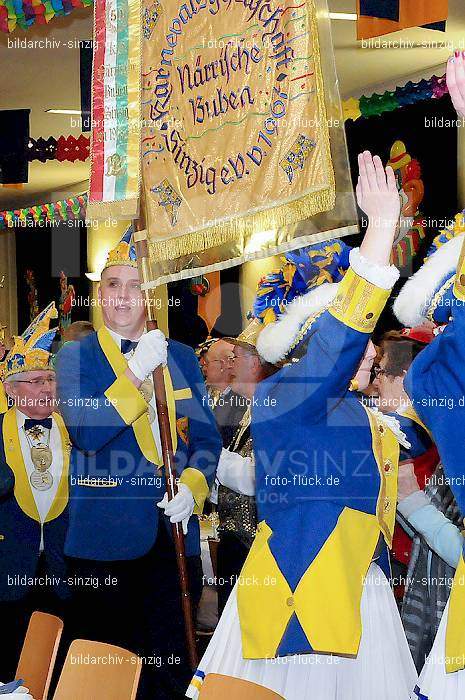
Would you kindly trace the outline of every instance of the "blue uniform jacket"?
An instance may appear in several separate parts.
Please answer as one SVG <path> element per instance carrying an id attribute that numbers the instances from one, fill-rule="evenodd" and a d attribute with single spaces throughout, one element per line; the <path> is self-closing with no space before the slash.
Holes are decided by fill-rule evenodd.
<path id="1" fill-rule="evenodd" d="M 69 590 L 66 581 L 66 571 L 63 551 L 68 521 L 68 484 L 69 438 L 61 417 L 54 413 L 62 437 L 63 451 L 63 469 L 61 481 L 54 502 L 42 527 L 22 454 L 16 420 L 16 409 L 12 407 L 0 416 L 0 600 L 7 601 L 18 600 L 25 596 L 31 588 L 29 578 L 36 577 L 42 528 L 43 526 L 44 554 L 46 561 L 46 573 L 50 577 L 43 590 L 53 590 L 61 597 L 67 597 Z"/>
<path id="2" fill-rule="evenodd" d="M 464 350 L 465 346 L 465 248 L 463 247 L 453 287 L 452 319 L 444 330 L 415 358 L 406 377 L 405 386 L 417 413 L 430 430 L 439 452 L 447 481 L 457 501 L 460 512 L 465 513 L 465 458 L 464 454 L 465 408 Z M 465 561 L 462 553 L 455 575 L 450 599 L 445 642 L 446 672 L 453 672 L 465 668 L 465 636 L 463 622 L 465 615 Z"/>
<path id="3" fill-rule="evenodd" d="M 73 443 L 70 468 L 70 521 L 65 550 L 68 556 L 97 560 L 122 560 L 138 558 L 148 552 L 155 542 L 161 510 L 156 507 L 166 490 L 161 458 L 157 451 L 148 418 L 148 405 L 141 394 L 124 374 L 127 362 L 106 328 L 102 328 L 81 341 L 65 345 L 57 355 L 58 396 L 62 413 Z M 195 513 L 201 513 L 214 474 L 221 450 L 221 440 L 210 409 L 203 379 L 193 350 L 170 339 L 168 347 L 168 367 L 164 370 L 172 440 L 178 477 L 190 487 L 196 502 Z M 191 517 L 186 538 L 186 555 L 200 554 L 198 517 Z"/>
<path id="4" fill-rule="evenodd" d="M 360 604 L 364 579 L 374 555 L 381 534 L 391 544 L 395 517 L 399 444 L 378 413 L 364 406 L 348 388 L 365 351 L 369 336 L 389 293 L 370 284 L 349 270 L 332 305 L 312 326 L 306 354 L 258 385 L 252 405 L 252 432 L 256 465 L 256 493 L 259 525 L 257 535 L 239 579 L 238 600 L 244 658 L 262 658 L 315 651 L 339 654 L 357 654 L 361 633 Z"/>

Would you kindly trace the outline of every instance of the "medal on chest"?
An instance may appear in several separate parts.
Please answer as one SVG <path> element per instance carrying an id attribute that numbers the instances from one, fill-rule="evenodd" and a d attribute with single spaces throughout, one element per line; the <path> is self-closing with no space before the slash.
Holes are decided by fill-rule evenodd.
<path id="1" fill-rule="evenodd" d="M 41 472 L 35 469 L 30 476 L 30 482 L 34 489 L 41 491 L 45 491 L 50 489 L 53 484 L 53 476 L 47 471 Z"/>
<path id="2" fill-rule="evenodd" d="M 53 458 L 52 451 L 49 446 L 50 436 L 50 429 L 48 436 L 48 443 L 39 442 L 39 444 L 33 444 L 31 438 L 40 439 L 45 435 L 42 431 L 40 435 L 32 430 L 25 431 L 30 450 L 31 460 L 35 468 L 30 475 L 29 479 L 32 487 L 37 490 L 42 491 L 49 490 L 53 484 L 53 475 L 48 471 L 52 464 Z"/>
<path id="3" fill-rule="evenodd" d="M 52 454 L 51 450 L 47 445 L 43 444 L 39 444 L 38 446 L 31 446 L 31 458 L 34 465 L 37 470 L 41 472 L 46 471 L 51 466 L 52 462 Z"/>

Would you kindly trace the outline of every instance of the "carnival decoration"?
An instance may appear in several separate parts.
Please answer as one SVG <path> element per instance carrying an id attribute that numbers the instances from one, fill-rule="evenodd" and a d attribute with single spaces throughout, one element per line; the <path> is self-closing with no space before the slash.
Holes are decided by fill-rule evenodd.
<path id="1" fill-rule="evenodd" d="M 336 192 L 325 97 L 331 95 L 331 109 L 339 107 L 334 68 L 320 58 L 320 41 L 329 42 L 325 27 L 319 25 L 314 0 L 299 5 L 268 6 L 258 19 L 245 2 L 217 6 L 215 12 L 201 6 L 194 11 L 172 0 L 162 5 L 152 0 L 126 0 L 124 18 L 116 24 L 110 19 L 116 10 L 111 3 L 96 3 L 95 17 L 92 109 L 95 125 L 92 136 L 88 217 L 100 219 L 108 216 L 137 217 L 141 182 L 144 194 L 143 229 L 147 231 L 150 265 L 147 284 L 154 286 L 169 281 L 207 274 L 248 260 L 267 256 L 323 239 L 353 232 L 356 219 L 355 199 L 342 218 L 341 210 L 335 208 Z M 340 156 L 334 161 L 340 183 L 348 177 L 347 159 L 335 137 L 332 142 Z M 115 61 L 109 61 L 109 46 L 115 46 Z M 312 226 L 297 225 L 317 216 Z M 127 66 L 127 70 L 115 71 L 113 63 Z M 142 166 L 139 170 L 138 144 L 142 152 Z M 141 93 L 136 80 L 142 70 Z M 143 65 L 138 64 L 140 47 Z M 236 32 L 228 33 L 233 23 Z M 137 110 L 140 95 L 141 115 Z M 204 37 L 201 46 L 196 37 Z"/>
<path id="2" fill-rule="evenodd" d="M 82 134 L 77 138 L 70 136 L 61 136 L 57 139 L 50 137 L 47 139 L 40 137 L 37 139 L 30 138 L 28 145 L 28 161 L 38 160 L 44 163 L 49 160 L 57 160 L 61 162 L 67 161 L 72 162 L 79 161 L 84 162 L 89 158 L 90 142 L 90 138 Z"/>
<path id="3" fill-rule="evenodd" d="M 92 81 L 92 115 L 93 123 L 91 153 L 92 161 L 89 188 L 89 215 L 93 218 L 104 218 L 109 214 L 118 218 L 133 218 L 137 215 L 140 189 L 140 164 L 141 112 L 140 77 L 142 66 L 141 0 L 127 0 L 117 4 L 116 0 L 105 1 L 97 0 L 94 10 L 94 51 Z"/>
<path id="4" fill-rule="evenodd" d="M 75 290 L 73 285 L 68 283 L 67 277 L 63 271 L 60 272 L 60 287 L 59 310 L 59 332 L 62 339 L 66 330 L 70 325 L 72 321 L 71 319 L 73 304 L 76 295 Z"/>
<path id="5" fill-rule="evenodd" d="M 86 7 L 92 5 L 93 0 L 0 0 L 0 31 L 10 33 L 18 28 L 26 30 L 35 24 L 42 25 L 47 24 L 56 17 L 70 14 L 74 9 Z"/>
<path id="6" fill-rule="evenodd" d="M 31 322 L 37 315 L 38 313 L 38 293 L 36 285 L 35 276 L 34 271 L 28 268 L 25 273 L 25 277 L 26 283 L 29 289 L 27 296 L 29 307 L 29 314 Z"/>
<path id="7" fill-rule="evenodd" d="M 401 202 L 401 214 L 397 232 L 391 256 L 391 262 L 399 268 L 402 268 L 409 264 L 418 251 L 422 241 L 425 237 L 425 224 L 419 209 L 424 197 L 424 187 L 420 163 L 407 153 L 405 144 L 401 140 L 396 140 L 391 148 L 388 165 L 392 167 L 396 176 L 397 185 Z"/>
<path id="8" fill-rule="evenodd" d="M 84 220 L 86 215 L 86 207 L 87 199 L 86 195 L 77 195 L 79 196 L 69 198 L 52 203 L 42 204 L 32 206 L 20 209 L 0 211 L 0 229 L 11 228 L 15 226 L 27 227 L 62 221 L 79 220 Z"/>
<path id="9" fill-rule="evenodd" d="M 432 99 L 439 99 L 448 93 L 445 74 L 439 77 L 434 75 L 428 79 L 423 79 L 416 83 L 409 81 L 403 86 L 397 88 L 393 91 L 387 91 L 382 94 L 374 93 L 370 96 L 363 96 L 359 98 L 350 98 L 343 102 L 343 111 L 345 120 L 351 119 L 355 121 L 361 117 L 377 116 L 389 111 L 393 111 L 399 108 Z"/>
<path id="10" fill-rule="evenodd" d="M 55 303 L 51 302 L 40 314 L 38 312 L 22 335 L 13 337 L 13 346 L 7 355 L 1 367 L 1 380 L 20 372 L 49 369 L 51 365 L 51 359 L 50 350 L 58 328 L 50 329 L 50 321 L 58 316 Z"/>
<path id="11" fill-rule="evenodd" d="M 142 167 L 146 206 L 146 221 L 152 259 L 173 259 L 226 246 L 230 250 L 250 241 L 254 235 L 297 222 L 333 208 L 335 201 L 335 184 L 330 151 L 316 15 L 313 0 L 300 7 L 271 5 L 259 15 L 250 12 L 246 2 L 218 6 L 214 13 L 201 6 L 195 14 L 171 0 L 157 14 L 156 32 L 144 27 L 143 54 L 143 114 L 142 153 Z M 143 0 L 143 9 L 152 18 L 152 0 Z M 201 45 L 195 39 L 199 36 L 205 37 Z M 230 35 L 230 26 L 234 26 L 234 37 Z"/>

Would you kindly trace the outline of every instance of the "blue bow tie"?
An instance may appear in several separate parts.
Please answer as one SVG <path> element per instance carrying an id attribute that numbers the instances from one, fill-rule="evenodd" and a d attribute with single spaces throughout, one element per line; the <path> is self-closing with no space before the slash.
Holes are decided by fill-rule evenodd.
<path id="1" fill-rule="evenodd" d="M 125 339 L 121 339 L 121 351 L 123 355 L 129 353 L 129 352 L 137 347 L 138 343 L 137 341 L 133 341 Z"/>
<path id="2" fill-rule="evenodd" d="M 32 428 L 37 425 L 39 425 L 47 429 L 52 429 L 52 418 L 50 417 L 45 419 L 40 420 L 27 418 L 24 423 L 24 430 L 28 430 Z"/>

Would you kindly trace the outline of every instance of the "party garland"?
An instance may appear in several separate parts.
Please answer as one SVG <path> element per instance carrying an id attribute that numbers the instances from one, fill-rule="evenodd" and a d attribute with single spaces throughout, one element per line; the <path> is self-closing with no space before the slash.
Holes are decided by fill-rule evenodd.
<path id="1" fill-rule="evenodd" d="M 376 93 L 368 97 L 364 95 L 358 99 L 351 98 L 343 102 L 343 112 L 345 121 L 349 119 L 356 120 L 362 117 L 368 117 L 380 115 L 385 112 L 392 111 L 402 107 L 414 104 L 431 99 L 439 99 L 449 92 L 446 83 L 446 75 L 440 77 L 434 76 L 427 80 L 423 79 L 416 83 L 410 81 L 404 86 L 398 87 L 393 91 L 387 91 L 380 95 Z"/>
<path id="2" fill-rule="evenodd" d="M 57 16 L 64 16 L 70 14 L 74 9 L 87 7 L 93 4 L 93 0 L 0 0 L 0 31 L 11 33 L 18 27 L 22 29 L 26 30 L 34 24 L 47 24 Z"/>
<path id="3" fill-rule="evenodd" d="M 36 139 L 29 138 L 28 151 L 28 161 L 38 160 L 44 163 L 49 160 L 67 161 L 74 162 L 78 160 L 83 162 L 89 158 L 90 138 L 81 134 L 77 139 L 71 135 L 67 137 L 61 136 L 57 139 L 50 137 L 47 139 L 40 137 Z"/>
<path id="4" fill-rule="evenodd" d="M 16 226 L 25 227 L 38 225 L 42 226 L 47 223 L 51 223 L 63 221 L 80 220 L 85 218 L 87 203 L 87 195 L 84 194 L 51 203 L 37 205 L 20 209 L 0 211 L 0 229 L 10 228 Z"/>

